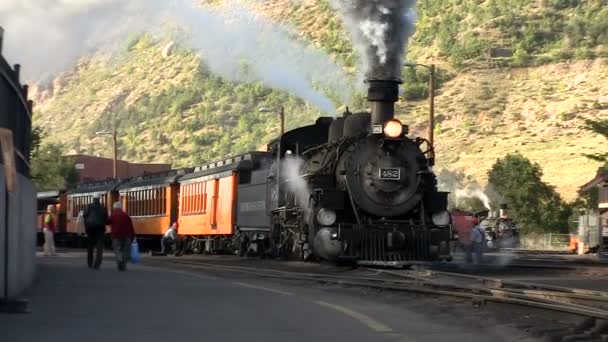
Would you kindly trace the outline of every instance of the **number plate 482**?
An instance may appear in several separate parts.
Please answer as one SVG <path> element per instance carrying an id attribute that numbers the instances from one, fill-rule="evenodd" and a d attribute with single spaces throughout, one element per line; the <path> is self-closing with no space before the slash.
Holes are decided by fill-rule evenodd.
<path id="1" fill-rule="evenodd" d="M 380 168 L 379 171 L 379 179 L 384 180 L 400 180 L 401 176 L 401 170 L 398 168 Z"/>

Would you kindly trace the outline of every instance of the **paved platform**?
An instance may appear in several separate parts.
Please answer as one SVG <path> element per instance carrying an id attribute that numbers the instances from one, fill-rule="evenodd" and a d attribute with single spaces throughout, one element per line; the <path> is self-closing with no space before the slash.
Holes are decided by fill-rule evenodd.
<path id="1" fill-rule="evenodd" d="M 512 341 L 503 333 L 491 332 L 446 325 L 403 308 L 333 291 L 266 282 L 257 278 L 229 279 L 207 274 L 130 265 L 128 272 L 118 272 L 113 261 L 106 258 L 100 271 L 87 269 L 83 258 L 65 255 L 57 257 L 38 258 L 38 274 L 35 286 L 28 294 L 31 313 L 16 315 L 0 315 L 0 335 L 3 341 L 51 342 L 136 341 L 156 342 L 167 341 L 315 341 L 401 341 L 405 342 L 432 341 Z"/>

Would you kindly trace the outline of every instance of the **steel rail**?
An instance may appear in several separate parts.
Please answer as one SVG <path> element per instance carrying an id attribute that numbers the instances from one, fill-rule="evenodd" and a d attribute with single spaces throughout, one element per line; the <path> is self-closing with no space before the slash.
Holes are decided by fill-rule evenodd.
<path id="1" fill-rule="evenodd" d="M 402 280 L 381 278 L 367 277 L 340 276 L 286 271 L 214 264 L 194 261 L 180 260 L 181 261 L 166 262 L 160 261 L 161 264 L 170 264 L 198 269 L 219 270 L 256 275 L 261 277 L 303 281 L 312 281 L 342 285 L 418 293 L 466 298 L 479 301 L 488 301 L 520 305 L 562 312 L 605 320 L 608 320 L 608 311 L 598 308 L 588 307 L 571 303 L 565 303 L 543 298 L 532 297 L 528 295 L 495 288 L 462 286 L 429 282 L 430 281 L 421 282 L 417 279 L 413 282 L 407 282 Z M 483 292 L 487 294 L 478 293 Z"/>
<path id="2" fill-rule="evenodd" d="M 573 288 L 551 285 L 523 282 L 490 277 L 442 271 L 436 271 L 429 270 L 421 272 L 431 275 L 436 275 L 476 280 L 486 282 L 500 286 L 504 285 L 518 287 L 532 290 L 551 291 L 565 293 L 595 296 L 599 297 L 599 300 L 605 301 L 604 300 L 608 299 L 608 292 L 583 289 Z M 397 271 L 381 270 L 379 272 L 401 277 L 423 279 L 427 279 L 423 277 L 417 277 Z"/>

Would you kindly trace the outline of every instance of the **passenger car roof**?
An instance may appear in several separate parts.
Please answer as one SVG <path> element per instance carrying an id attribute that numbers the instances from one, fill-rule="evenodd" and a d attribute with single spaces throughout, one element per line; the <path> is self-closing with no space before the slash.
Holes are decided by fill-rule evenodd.
<path id="1" fill-rule="evenodd" d="M 241 155 L 215 162 L 206 164 L 198 167 L 193 172 L 182 177 L 179 181 L 180 183 L 208 176 L 225 173 L 226 172 L 257 169 L 261 167 L 272 158 L 271 154 L 267 152 L 251 152 L 246 154 Z"/>
<path id="2" fill-rule="evenodd" d="M 167 171 L 160 172 L 156 173 L 146 174 L 142 176 L 134 177 L 127 180 L 118 186 L 116 190 L 122 190 L 154 186 L 159 186 L 168 185 L 172 184 L 177 183 L 180 178 L 194 171 L 194 168 L 186 168 L 182 169 L 178 169 Z"/>
<path id="3" fill-rule="evenodd" d="M 72 195 L 101 193 L 105 193 L 113 191 L 124 181 L 122 180 L 105 180 L 107 181 L 102 181 L 82 183 L 78 185 L 75 189 L 68 191 L 68 195 Z"/>

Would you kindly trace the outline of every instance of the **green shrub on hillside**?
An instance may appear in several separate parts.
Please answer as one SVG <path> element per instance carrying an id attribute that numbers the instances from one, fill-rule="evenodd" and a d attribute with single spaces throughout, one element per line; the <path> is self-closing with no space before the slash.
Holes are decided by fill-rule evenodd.
<path id="1" fill-rule="evenodd" d="M 514 66 L 528 65 L 533 62 L 537 64 L 580 57 L 590 56 L 589 49 L 608 44 L 608 0 L 545 0 L 540 4 L 534 0 L 429 0 L 417 2 L 419 19 L 413 45 L 419 51 L 434 45 L 438 47 L 440 56 L 445 56 L 455 67 L 461 67 L 469 63 L 483 60 L 489 47 L 504 47 L 514 49 L 515 55 L 511 62 Z M 531 56 L 549 54 L 550 59 L 538 57 L 535 61 Z M 576 49 L 581 50 L 575 54 Z"/>

